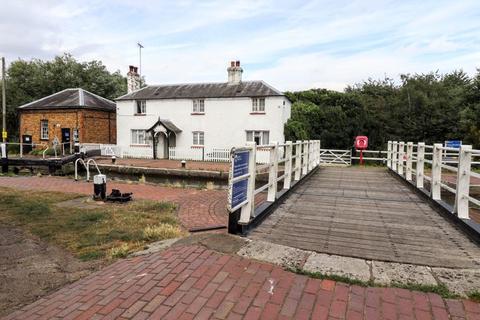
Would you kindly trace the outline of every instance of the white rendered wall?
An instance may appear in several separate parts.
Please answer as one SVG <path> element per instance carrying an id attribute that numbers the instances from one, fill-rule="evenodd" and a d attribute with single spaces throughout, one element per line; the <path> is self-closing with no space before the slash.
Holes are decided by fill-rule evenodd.
<path id="1" fill-rule="evenodd" d="M 269 141 L 284 142 L 284 123 L 290 118 L 291 105 L 288 98 L 281 97 L 265 97 L 265 114 L 251 114 L 252 110 L 251 98 L 231 98 L 205 99 L 205 115 L 192 115 L 192 99 L 174 99 L 146 100 L 146 115 L 134 116 L 134 101 L 117 101 L 117 144 L 121 146 L 129 146 L 131 142 L 131 129 L 149 129 L 159 118 L 171 120 L 182 132 L 177 135 L 176 146 L 180 148 L 190 148 L 193 144 L 192 131 L 203 131 L 205 135 L 205 147 L 231 148 L 233 146 L 243 146 L 246 141 L 246 130 L 269 130 Z"/>

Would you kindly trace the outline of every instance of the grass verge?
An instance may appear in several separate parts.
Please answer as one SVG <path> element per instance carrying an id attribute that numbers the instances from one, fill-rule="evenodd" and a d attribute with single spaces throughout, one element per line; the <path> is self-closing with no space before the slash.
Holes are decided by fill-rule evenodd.
<path id="1" fill-rule="evenodd" d="M 83 196 L 51 192 L 19 191 L 0 187 L 0 223 L 17 226 L 42 239 L 67 249 L 82 260 L 113 259 L 124 257 L 130 253 L 144 248 L 147 243 L 181 236 L 185 234 L 179 225 L 174 204 L 166 202 L 143 201 L 139 200 L 126 204 L 105 204 L 101 206 L 83 205 Z M 55 204 L 73 200 L 71 206 L 69 201 L 59 207 Z"/>
<path id="2" fill-rule="evenodd" d="M 289 268 L 288 270 L 297 274 L 305 275 L 312 278 L 320 279 L 325 280 L 323 279 L 331 280 L 348 284 L 352 285 L 356 285 L 364 287 L 390 287 L 401 288 L 414 291 L 419 291 L 429 293 L 435 293 L 439 295 L 444 298 L 449 299 L 459 298 L 459 295 L 449 290 L 444 284 L 436 285 L 426 285 L 414 283 L 403 283 L 393 282 L 388 285 L 379 284 L 372 281 L 363 281 L 355 278 L 351 278 L 346 276 L 325 274 L 318 272 L 311 272 L 301 269 Z M 480 301 L 480 292 L 476 291 L 468 295 L 469 299 L 476 301 Z"/>

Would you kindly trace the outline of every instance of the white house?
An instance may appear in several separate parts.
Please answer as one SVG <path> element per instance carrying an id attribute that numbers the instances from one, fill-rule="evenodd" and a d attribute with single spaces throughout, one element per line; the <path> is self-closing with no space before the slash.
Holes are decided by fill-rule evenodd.
<path id="1" fill-rule="evenodd" d="M 242 69 L 239 61 L 232 61 L 228 71 L 228 81 L 219 83 L 176 84 L 166 85 L 150 85 L 139 89 L 139 78 L 135 67 L 131 66 L 128 75 L 129 93 L 116 99 L 117 109 L 117 143 L 123 150 L 144 148 L 148 154 L 155 154 L 157 158 L 165 158 L 172 157 L 172 151 L 183 152 L 191 151 L 208 153 L 215 149 L 229 149 L 234 146 L 242 146 L 247 141 L 254 141 L 261 145 L 274 141 L 284 142 L 284 125 L 291 115 L 291 101 L 281 92 L 262 81 L 242 81 Z"/>

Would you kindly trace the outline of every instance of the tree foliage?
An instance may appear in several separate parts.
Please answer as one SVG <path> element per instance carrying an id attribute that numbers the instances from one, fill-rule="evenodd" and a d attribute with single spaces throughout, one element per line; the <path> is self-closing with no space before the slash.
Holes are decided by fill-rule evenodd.
<path id="1" fill-rule="evenodd" d="M 471 144 L 480 149 L 480 69 L 474 77 L 470 77 L 461 70 L 442 75 L 436 72 L 426 74 L 402 75 L 400 84 L 395 84 L 392 79 L 376 80 L 370 79 L 360 84 L 346 88 L 344 92 L 339 92 L 322 89 L 313 89 L 305 91 L 286 93 L 292 103 L 292 116 L 285 126 L 286 138 L 291 141 L 302 138 L 321 139 L 323 148 L 350 148 L 356 135 L 368 135 L 370 148 L 374 149 L 385 148 L 387 140 L 423 141 L 427 143 L 442 142 L 448 139 L 460 139 L 466 144 Z"/>
<path id="2" fill-rule="evenodd" d="M 10 136 L 14 136 L 18 135 L 18 119 L 16 109 L 19 106 L 68 88 L 82 88 L 101 96 L 109 99 L 113 99 L 127 92 L 126 78 L 118 71 L 111 74 L 100 61 L 95 60 L 87 62 L 78 62 L 70 53 L 55 57 L 52 61 L 46 61 L 35 59 L 28 61 L 22 60 L 18 60 L 11 63 L 7 71 L 6 79 L 7 83 L 6 87 L 7 101 L 7 126 Z"/>

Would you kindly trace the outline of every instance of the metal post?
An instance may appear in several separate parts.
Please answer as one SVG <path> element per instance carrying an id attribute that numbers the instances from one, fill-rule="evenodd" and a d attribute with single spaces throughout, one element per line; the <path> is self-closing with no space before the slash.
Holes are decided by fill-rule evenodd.
<path id="1" fill-rule="evenodd" d="M 250 150 L 249 159 L 249 168 L 248 166 L 249 175 L 247 187 L 247 199 L 248 203 L 241 208 L 240 218 L 238 222 L 245 224 L 249 223 L 251 215 L 254 215 L 255 205 L 255 189 L 256 167 L 256 142 L 247 142 L 246 145 Z"/>
<path id="2" fill-rule="evenodd" d="M 6 126 L 6 90 L 5 69 L 5 59 L 6 58 L 2 57 L 2 141 L 6 143 L 6 131 L 7 133 Z"/>
<path id="3" fill-rule="evenodd" d="M 398 142 L 394 140 L 392 146 L 393 144 L 392 161 L 392 170 L 395 172 L 397 172 L 398 164 Z"/>
<path id="4" fill-rule="evenodd" d="M 284 184 L 283 188 L 285 189 L 289 189 L 291 185 L 292 169 L 292 144 L 291 140 L 286 142 L 285 153 L 285 171 Z"/>
<path id="5" fill-rule="evenodd" d="M 387 167 L 391 169 L 392 167 L 392 141 L 388 141 L 387 148 Z"/>
<path id="6" fill-rule="evenodd" d="M 412 165 L 413 147 L 413 142 L 407 142 L 406 164 L 406 180 L 408 181 L 412 181 Z"/>
<path id="7" fill-rule="evenodd" d="M 308 141 L 303 141 L 303 145 L 302 160 L 303 167 L 302 172 L 303 175 L 306 175 L 308 172 Z"/>
<path id="8" fill-rule="evenodd" d="M 405 145 L 403 141 L 400 141 L 398 145 L 398 161 L 397 165 L 398 171 L 397 171 L 399 175 L 403 175 L 404 171 L 404 163 L 405 149 Z"/>
<path id="9" fill-rule="evenodd" d="M 454 210 L 459 218 L 465 219 L 469 219 L 469 199 L 470 179 L 471 163 L 472 153 L 471 155 L 472 145 L 460 145 L 459 155 L 457 177 L 456 187 L 455 202 Z"/>
<path id="10" fill-rule="evenodd" d="M 434 144 L 432 162 L 432 170 L 431 193 L 431 197 L 435 200 L 441 200 L 441 173 L 442 167 L 441 169 L 442 159 L 442 144 Z"/>
<path id="11" fill-rule="evenodd" d="M 269 185 L 268 190 L 267 201 L 272 202 L 276 200 L 277 187 L 278 169 L 278 142 L 273 142 L 273 146 L 270 150 L 270 158 L 269 181 Z"/>
<path id="12" fill-rule="evenodd" d="M 424 186 L 424 170 L 425 150 L 425 143 L 423 142 L 419 142 L 417 146 L 417 151 L 416 172 L 416 184 L 417 188 L 423 188 Z"/>
<path id="13" fill-rule="evenodd" d="M 301 176 L 301 172 L 302 154 L 302 144 L 301 140 L 297 140 L 296 142 L 295 151 L 296 158 L 295 159 L 295 175 L 294 177 L 295 181 L 299 181 Z"/>

